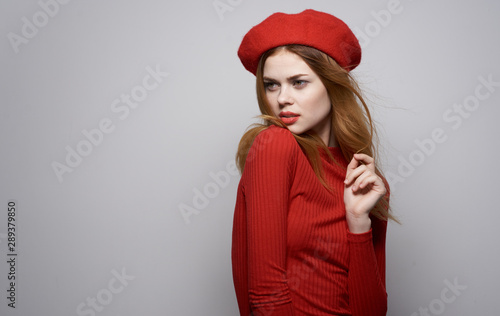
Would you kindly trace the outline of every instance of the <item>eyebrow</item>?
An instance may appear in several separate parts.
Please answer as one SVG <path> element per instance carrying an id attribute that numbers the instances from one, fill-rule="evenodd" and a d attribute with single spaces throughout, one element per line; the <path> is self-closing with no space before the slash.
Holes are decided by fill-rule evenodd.
<path id="1" fill-rule="evenodd" d="M 303 76 L 307 76 L 307 74 L 298 74 L 291 76 L 287 78 L 287 81 L 292 81 L 298 79 L 298 78 Z M 264 75 L 263 80 L 273 81 L 277 81 L 275 79 L 265 76 Z"/>

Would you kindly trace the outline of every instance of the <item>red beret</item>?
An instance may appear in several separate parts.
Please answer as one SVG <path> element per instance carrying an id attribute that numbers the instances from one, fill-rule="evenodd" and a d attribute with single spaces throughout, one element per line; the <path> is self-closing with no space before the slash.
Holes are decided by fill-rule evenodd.
<path id="1" fill-rule="evenodd" d="M 340 66 L 349 71 L 353 69 L 360 63 L 361 57 L 361 48 L 357 39 L 353 33 L 344 22 L 332 15 L 326 13 L 309 9 L 297 14 L 274 13 L 259 24 L 253 27 L 244 37 L 238 51 L 238 55 L 245 68 L 255 75 L 260 57 L 268 50 L 279 46 L 291 44 L 299 44 L 315 48 L 325 53 L 334 59 Z"/>

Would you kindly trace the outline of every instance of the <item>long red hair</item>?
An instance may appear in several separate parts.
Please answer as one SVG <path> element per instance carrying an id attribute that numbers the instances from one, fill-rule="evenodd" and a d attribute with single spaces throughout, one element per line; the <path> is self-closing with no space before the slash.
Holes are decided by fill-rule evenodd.
<path id="1" fill-rule="evenodd" d="M 331 117 L 333 133 L 344 157 L 348 162 L 352 159 L 354 153 L 364 153 L 376 159 L 376 151 L 374 147 L 375 130 L 368 106 L 364 100 L 359 87 L 348 71 L 341 67 L 328 55 L 314 48 L 301 45 L 287 45 L 274 48 L 264 53 L 260 59 L 256 74 L 256 82 L 257 98 L 263 123 L 257 123 L 252 125 L 241 138 L 236 155 L 236 160 L 239 171 L 243 172 L 248 152 L 256 136 L 271 125 L 276 125 L 284 128 L 288 127 L 274 115 L 267 101 L 263 77 L 263 70 L 266 59 L 274 54 L 279 50 L 285 50 L 300 56 L 313 71 L 319 76 L 327 91 L 332 105 Z M 325 188 L 330 189 L 323 174 L 320 157 L 319 148 L 323 149 L 334 163 L 335 159 L 331 154 L 326 145 L 318 135 L 311 130 L 305 133 L 298 135 L 292 133 L 304 153 L 308 159 L 316 175 Z M 373 215 L 384 220 L 390 219 L 398 221 L 390 214 L 388 200 L 390 194 L 386 194 L 371 211 Z M 382 172 L 376 167 L 376 173 L 383 178 Z"/>

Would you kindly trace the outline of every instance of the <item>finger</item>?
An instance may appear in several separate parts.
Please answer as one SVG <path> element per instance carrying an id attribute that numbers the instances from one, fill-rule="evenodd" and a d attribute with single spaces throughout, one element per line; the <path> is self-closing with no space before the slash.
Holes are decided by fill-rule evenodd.
<path id="1" fill-rule="evenodd" d="M 360 164 L 357 160 L 353 157 L 347 167 L 346 172 L 346 177 L 344 182 L 347 184 L 349 182 L 348 179 L 350 175 Z"/>
<path id="2" fill-rule="evenodd" d="M 363 174 L 357 178 L 355 184 L 354 182 L 353 188 L 355 188 L 355 190 L 362 189 L 363 189 L 369 186 L 370 185 L 375 185 L 377 181 L 378 177 L 376 175 L 369 173 L 365 173 Z"/>
<path id="3" fill-rule="evenodd" d="M 347 185 L 351 184 L 354 181 L 362 174 L 367 171 L 369 171 L 365 165 L 359 165 L 358 167 L 346 174 L 346 178 L 344 182 Z"/>
<path id="4" fill-rule="evenodd" d="M 347 173 L 348 173 L 355 169 L 360 165 L 361 165 L 359 161 L 353 157 L 347 167 Z"/>
<path id="5" fill-rule="evenodd" d="M 368 155 L 360 153 L 357 153 L 353 155 L 353 158 L 357 160 L 358 162 L 362 162 L 362 163 L 371 167 L 374 167 L 374 159 Z"/>
<path id="6" fill-rule="evenodd" d="M 365 171 L 356 178 L 353 180 L 352 187 L 353 190 L 357 190 L 360 186 L 363 180 L 372 175 L 373 174 L 369 171 Z"/>

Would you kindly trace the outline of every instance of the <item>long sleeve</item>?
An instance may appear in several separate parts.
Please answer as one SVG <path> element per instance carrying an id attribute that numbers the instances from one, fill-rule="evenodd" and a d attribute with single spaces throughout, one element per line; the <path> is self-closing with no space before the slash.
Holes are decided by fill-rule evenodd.
<path id="1" fill-rule="evenodd" d="M 244 172 L 245 182 L 244 190 L 246 199 L 247 216 L 248 252 L 248 282 L 250 307 L 254 315 L 262 315 L 285 316 L 293 315 L 293 308 L 286 277 L 286 269 L 287 217 L 289 202 L 290 187 L 294 176 L 297 153 L 300 149 L 292 135 L 282 129 L 272 129 L 260 133 L 256 138 L 249 152 Z"/>
<path id="2" fill-rule="evenodd" d="M 355 234 L 348 232 L 348 238 L 350 246 L 350 259 L 348 283 L 349 289 L 350 305 L 353 316 L 377 316 L 386 315 L 387 311 L 387 296 L 385 284 L 385 245 L 387 222 L 376 218 L 372 218 L 372 229 L 365 233 L 359 234 Z"/>
<path id="3" fill-rule="evenodd" d="M 346 162 L 339 147 L 328 147 L 337 163 L 329 161 L 326 154 L 320 157 L 326 179 L 331 185 L 332 191 L 327 190 L 321 183 L 293 135 L 288 129 L 272 126 L 257 135 L 249 151 L 238 189 L 233 224 L 232 255 L 233 278 L 240 316 L 291 316 L 306 315 L 327 316 L 331 315 L 374 316 L 385 315 L 387 300 L 385 288 L 385 238 L 387 222 L 372 218 L 372 230 L 363 234 L 351 234 L 347 229 L 343 196 Z"/>

